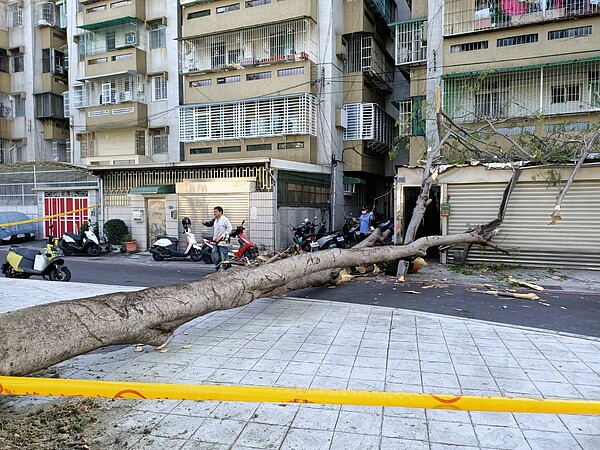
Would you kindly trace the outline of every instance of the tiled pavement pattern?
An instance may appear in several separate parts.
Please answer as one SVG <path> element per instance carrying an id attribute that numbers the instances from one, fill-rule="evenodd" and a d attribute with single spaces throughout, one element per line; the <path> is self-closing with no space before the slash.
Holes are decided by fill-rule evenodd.
<path id="1" fill-rule="evenodd" d="M 69 360 L 59 366 L 61 377 L 129 381 L 279 386 L 527 397 L 600 399 L 600 342 L 463 319 L 370 306 L 286 298 L 257 300 L 246 307 L 209 314 L 181 327 L 168 345 L 169 351 L 162 354 L 147 346 L 145 352 L 135 353 L 131 347 L 102 351 Z M 253 449 L 490 449 L 600 449 L 600 416 L 495 413 L 350 406 L 212 402 L 123 400 L 132 408 L 107 428 L 99 448 L 248 450 Z"/>

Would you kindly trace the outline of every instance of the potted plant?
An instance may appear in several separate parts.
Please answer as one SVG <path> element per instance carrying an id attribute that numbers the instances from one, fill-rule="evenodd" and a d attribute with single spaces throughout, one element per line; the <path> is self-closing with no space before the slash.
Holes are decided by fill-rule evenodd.
<path id="1" fill-rule="evenodd" d="M 127 252 L 133 252 L 137 251 L 137 241 L 135 241 L 130 233 L 128 233 L 128 234 L 124 236 L 124 245 Z"/>

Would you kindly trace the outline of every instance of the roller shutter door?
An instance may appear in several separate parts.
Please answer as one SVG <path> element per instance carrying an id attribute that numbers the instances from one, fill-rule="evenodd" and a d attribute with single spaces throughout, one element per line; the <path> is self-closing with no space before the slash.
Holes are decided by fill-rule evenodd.
<path id="1" fill-rule="evenodd" d="M 600 269 L 600 185 L 599 181 L 580 181 L 574 183 L 564 199 L 562 206 L 562 219 L 553 226 L 548 224 L 558 190 L 540 182 L 517 183 L 508 204 L 504 221 L 500 228 L 500 232 L 492 241 L 510 251 L 512 255 L 502 255 L 488 248 L 473 247 L 469 254 L 468 263 L 502 263 L 549 267 L 572 267 Z M 463 232 L 471 226 L 487 222 L 497 217 L 498 210 L 506 184 L 502 183 L 480 184 L 448 185 L 452 208 L 449 220 L 449 233 Z"/>
<path id="2" fill-rule="evenodd" d="M 199 194 L 181 194 L 178 199 L 179 217 L 180 222 L 183 217 L 189 217 L 192 222 L 192 230 L 199 241 L 201 235 L 207 234 L 212 236 L 214 229 L 202 226 L 202 221 L 210 219 L 214 216 L 213 211 L 215 206 L 220 206 L 224 209 L 224 214 L 231 222 L 234 228 L 239 225 L 245 220 L 244 227 L 249 228 L 249 193 L 241 193 L 225 193 L 219 194 L 215 193 Z M 185 241 L 182 227 L 180 227 L 180 240 Z M 237 247 L 237 242 L 232 241 L 232 247 Z"/>

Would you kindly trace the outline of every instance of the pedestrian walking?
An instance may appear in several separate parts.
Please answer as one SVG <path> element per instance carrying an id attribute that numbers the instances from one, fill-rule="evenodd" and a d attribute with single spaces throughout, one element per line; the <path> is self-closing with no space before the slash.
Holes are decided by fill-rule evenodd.
<path id="1" fill-rule="evenodd" d="M 215 271 L 218 271 L 222 262 L 227 260 L 229 256 L 229 236 L 232 231 L 232 226 L 230 221 L 223 213 L 223 208 L 217 205 L 214 209 L 214 218 L 209 221 L 204 221 L 203 224 L 208 227 L 214 227 L 213 236 L 212 258 L 215 265 Z"/>

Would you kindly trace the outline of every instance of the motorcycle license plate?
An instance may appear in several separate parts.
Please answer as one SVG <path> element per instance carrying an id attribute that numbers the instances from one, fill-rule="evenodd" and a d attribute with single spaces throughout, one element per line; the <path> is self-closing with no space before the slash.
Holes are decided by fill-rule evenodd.
<path id="1" fill-rule="evenodd" d="M 316 242 L 311 242 L 310 245 L 313 249 L 314 248 L 318 247 L 318 243 Z"/>
<path id="2" fill-rule="evenodd" d="M 17 238 L 24 238 L 25 236 L 25 234 L 23 233 L 19 233 L 21 234 L 17 234 Z"/>
<path id="3" fill-rule="evenodd" d="M 335 239 L 339 242 L 343 242 L 346 240 L 342 237 L 338 237 Z"/>

